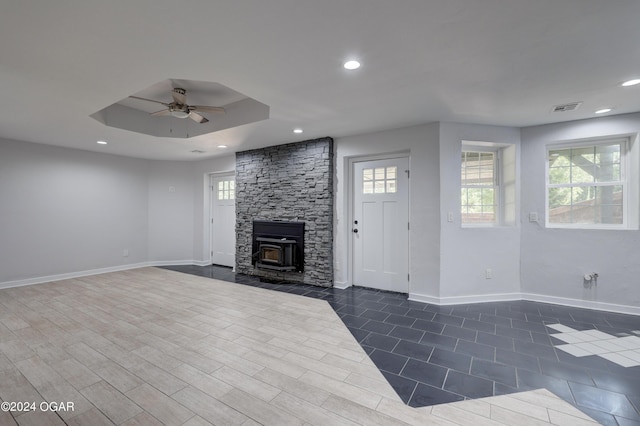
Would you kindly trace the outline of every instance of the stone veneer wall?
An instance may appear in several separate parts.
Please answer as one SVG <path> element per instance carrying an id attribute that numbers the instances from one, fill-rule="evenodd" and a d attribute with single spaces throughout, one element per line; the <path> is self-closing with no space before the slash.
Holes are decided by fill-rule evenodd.
<path id="1" fill-rule="evenodd" d="M 318 139 L 241 152 L 236 153 L 236 272 L 287 281 L 299 282 L 326 287 L 333 287 L 333 138 L 326 137 Z M 252 224 L 254 220 L 305 221 L 304 272 L 277 272 L 253 268 L 251 263 L 252 239 Z"/>

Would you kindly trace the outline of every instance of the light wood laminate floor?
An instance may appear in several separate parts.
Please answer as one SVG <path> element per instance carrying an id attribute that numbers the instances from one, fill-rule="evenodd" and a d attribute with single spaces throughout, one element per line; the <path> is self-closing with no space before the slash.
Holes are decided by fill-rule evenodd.
<path id="1" fill-rule="evenodd" d="M 33 411 L 0 411 L 0 425 L 210 425 L 407 425 L 434 425 L 596 424 L 583 413 L 545 390 L 418 408 L 406 407 L 333 310 L 325 301 L 153 268 L 144 268 L 43 284 L 0 290 L 0 401 L 14 403 L 28 402 Z M 53 411 L 48 403 L 73 403 L 73 410 Z"/>

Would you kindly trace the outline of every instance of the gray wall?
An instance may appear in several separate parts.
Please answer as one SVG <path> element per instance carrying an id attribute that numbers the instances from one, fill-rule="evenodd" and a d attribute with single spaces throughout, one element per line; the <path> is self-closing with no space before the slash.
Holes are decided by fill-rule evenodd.
<path id="1" fill-rule="evenodd" d="M 69 276 L 155 264 L 186 263 L 206 263 L 209 259 L 210 244 L 209 211 L 209 173 L 233 170 L 235 163 L 234 155 L 193 162 L 151 161 L 18 141 L 0 140 L 0 288 Z M 123 256 L 125 249 L 130 255 Z"/>
<path id="2" fill-rule="evenodd" d="M 520 232 L 517 226 L 478 229 L 468 228 L 462 230 L 460 222 L 460 154 L 462 140 L 514 144 L 519 150 L 520 140 L 519 128 L 441 122 L 336 139 L 337 162 L 336 225 L 335 249 L 336 253 L 336 285 L 343 286 L 351 284 L 350 253 L 351 228 L 346 220 L 349 208 L 349 168 L 350 160 L 405 152 L 410 156 L 411 173 L 410 186 L 410 248 L 409 253 L 410 277 L 409 295 L 412 299 L 437 303 L 455 303 L 502 298 L 506 295 L 517 298 L 520 290 L 519 275 Z M 495 276 L 490 280 L 485 279 L 486 268 L 491 268 Z M 447 222 L 448 211 L 454 214 L 454 222 Z"/>
<path id="3" fill-rule="evenodd" d="M 637 278 L 640 274 L 640 232 L 636 230 L 620 230 L 616 231 L 573 229 L 546 229 L 544 225 L 545 197 L 545 145 L 565 140 L 626 134 L 635 140 L 632 151 L 633 161 L 638 162 L 640 144 L 637 140 L 640 129 L 640 114 L 630 114 L 520 129 L 516 128 L 443 122 L 391 130 L 336 139 L 336 210 L 334 248 L 335 252 L 335 284 L 341 287 L 350 285 L 350 228 L 347 222 L 349 207 L 349 165 L 351 159 L 404 152 L 409 153 L 411 162 L 410 235 L 410 298 L 435 303 L 464 303 L 521 298 L 628 312 L 640 313 L 640 289 Z M 462 228 L 460 222 L 460 149 L 463 140 L 512 144 L 515 150 L 517 176 L 515 220 L 508 226 L 485 228 Z M 598 288 L 583 289 L 582 275 L 589 272 L 599 272 Z M 527 219 L 530 212 L 537 212 L 541 222 L 533 223 Z M 634 220 L 638 223 L 638 197 L 629 201 L 635 207 Z M 640 185 L 640 178 L 637 172 L 630 177 L 630 182 Z M 492 269 L 493 277 L 486 280 L 485 269 Z M 447 220 L 448 212 L 453 212 L 453 223 Z"/>
<path id="4" fill-rule="evenodd" d="M 525 297 L 561 303 L 602 302 L 604 307 L 615 309 L 615 305 L 640 308 L 640 291 L 637 278 L 640 274 L 639 230 L 623 231 L 545 229 L 544 224 L 545 144 L 590 137 L 630 134 L 635 139 L 633 155 L 639 160 L 640 113 L 517 129 L 450 123 L 435 123 L 336 139 L 335 181 L 335 216 L 331 209 L 326 215 L 335 253 L 335 284 L 342 286 L 350 284 L 349 257 L 348 195 L 349 160 L 355 157 L 402 152 L 410 153 L 411 177 L 410 294 L 420 300 L 450 303 L 488 299 L 517 292 Z M 235 155 L 194 162 L 150 161 L 17 141 L 0 140 L 0 287 L 12 282 L 94 270 L 180 261 L 207 262 L 209 249 L 208 173 L 234 170 Z M 520 209 L 516 227 L 497 229 L 460 229 L 458 213 L 460 139 L 516 142 L 520 133 Z M 599 272 L 599 287 L 585 291 L 581 277 L 586 272 Z M 494 278 L 487 281 L 481 274 L 487 267 L 493 268 Z M 541 219 L 538 223 L 528 222 L 528 212 L 537 212 Z M 447 222 L 447 211 L 457 212 L 454 223 Z M 331 259 L 331 246 L 322 255 Z M 638 198 L 630 201 L 636 208 L 637 221 Z M 630 180 L 639 184 L 640 177 L 636 174 Z M 290 219 L 302 217 L 295 211 Z M 300 163 L 294 160 L 286 169 Z M 122 256 L 126 248 L 130 256 Z"/>
<path id="5" fill-rule="evenodd" d="M 527 128 L 522 129 L 522 229 L 521 280 L 523 293 L 543 295 L 553 301 L 555 297 L 640 307 L 640 232 L 635 230 L 546 229 L 544 223 L 545 201 L 545 171 L 546 153 L 545 148 L 547 144 L 576 139 L 625 134 L 630 134 L 634 144 L 632 154 L 637 165 L 639 146 L 637 138 L 640 131 L 640 114 L 623 115 Z M 589 290 L 583 288 L 583 274 L 592 272 L 599 273 L 598 286 Z M 531 223 L 526 218 L 530 212 L 537 212 L 540 218 L 538 223 Z M 630 200 L 631 205 L 635 205 L 635 221 L 638 219 L 638 198 Z M 638 184 L 639 179 L 637 174 L 630 176 L 630 181 Z"/>
<path id="6" fill-rule="evenodd" d="M 520 149 L 520 129 L 507 127 L 453 123 L 440 123 L 440 235 L 441 240 L 440 255 L 440 297 L 456 303 L 464 302 L 465 296 L 477 300 L 490 299 L 496 295 L 503 297 L 520 292 L 520 235 L 519 220 L 510 226 L 484 227 L 462 227 L 460 209 L 460 158 L 463 141 L 489 142 L 510 144 Z M 493 277 L 489 279 L 484 278 L 486 269 L 491 269 Z M 453 212 L 454 222 L 448 222 L 448 212 Z"/>
<path id="7" fill-rule="evenodd" d="M 411 225 L 409 246 L 410 294 L 422 297 L 438 297 L 440 289 L 440 208 L 439 123 L 408 127 L 336 139 L 336 211 L 334 247 L 335 251 L 335 285 L 341 287 L 352 285 L 351 254 L 352 227 L 348 220 L 350 206 L 350 165 L 352 160 L 390 154 L 405 154 L 410 156 L 410 188 L 409 213 Z"/>
<path id="8" fill-rule="evenodd" d="M 139 263 L 148 260 L 148 161 L 30 143 L 0 140 L 0 283 L 37 277 Z M 129 250 L 129 257 L 122 256 L 125 249 Z"/>
<path id="9" fill-rule="evenodd" d="M 236 153 L 236 229 L 237 233 L 236 266 L 237 272 L 290 281 L 295 281 L 328 287 L 333 285 L 333 141 L 330 137 Z M 272 220 L 301 221 L 305 222 L 304 273 L 292 272 L 283 273 L 262 270 L 254 268 L 251 263 L 252 247 L 252 226 L 254 220 Z"/>
<path id="10" fill-rule="evenodd" d="M 148 222 L 149 230 L 148 246 L 149 258 L 155 261 L 179 261 L 184 262 L 193 260 L 194 212 L 195 207 L 194 203 L 195 187 L 192 172 L 193 163 L 176 161 L 152 161 L 149 166 L 148 202 L 149 208 Z"/>

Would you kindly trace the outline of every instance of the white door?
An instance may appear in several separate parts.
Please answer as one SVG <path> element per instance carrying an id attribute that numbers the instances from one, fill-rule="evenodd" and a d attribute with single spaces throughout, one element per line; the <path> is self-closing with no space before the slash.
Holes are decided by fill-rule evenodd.
<path id="1" fill-rule="evenodd" d="M 211 195 L 211 260 L 212 264 L 235 267 L 235 226 L 236 222 L 235 211 L 235 175 L 213 175 L 211 181 L 212 192 Z"/>
<path id="2" fill-rule="evenodd" d="M 408 216 L 408 176 L 409 162 L 407 157 L 380 160 L 357 162 L 353 165 L 354 197 L 353 221 L 351 227 L 353 242 L 353 284 L 355 285 L 405 293 L 408 293 L 408 229 L 409 225 Z"/>

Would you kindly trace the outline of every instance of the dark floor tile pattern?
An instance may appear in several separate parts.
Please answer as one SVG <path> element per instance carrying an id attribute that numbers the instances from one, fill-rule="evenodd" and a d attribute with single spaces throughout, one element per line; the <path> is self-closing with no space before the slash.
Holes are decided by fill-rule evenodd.
<path id="1" fill-rule="evenodd" d="M 597 356 L 575 357 L 552 346 L 563 343 L 552 337 L 555 332 L 544 325 L 560 323 L 576 330 L 597 329 L 612 335 L 627 335 L 640 328 L 640 317 L 527 301 L 495 302 L 449 306 L 439 306 L 406 300 L 406 295 L 357 287 L 344 290 L 261 280 L 255 277 L 236 274 L 229 268 L 214 266 L 188 266 L 164 267 L 171 270 L 326 300 L 332 307 L 405 403 L 417 407 L 544 388 L 570 403 L 603 424 L 623 425 L 640 423 L 640 367 L 625 368 Z"/>

